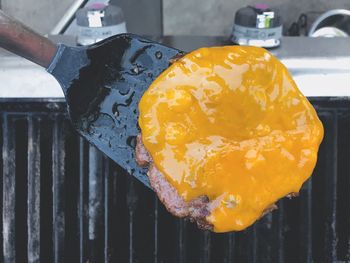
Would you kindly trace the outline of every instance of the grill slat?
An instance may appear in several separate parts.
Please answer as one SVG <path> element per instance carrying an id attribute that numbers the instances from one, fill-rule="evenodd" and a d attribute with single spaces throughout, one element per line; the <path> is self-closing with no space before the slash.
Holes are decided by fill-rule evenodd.
<path id="1" fill-rule="evenodd" d="M 28 254 L 28 262 L 33 263 L 40 263 L 40 184 L 40 175 L 41 177 L 40 168 L 40 125 L 39 120 L 30 116 L 28 119 L 28 197 L 27 216 L 28 238 L 27 252 Z"/>
<path id="2" fill-rule="evenodd" d="M 200 251 L 201 255 L 200 262 L 204 263 L 208 263 L 212 261 L 210 261 L 211 255 L 211 239 L 210 232 L 206 231 L 201 234 L 201 249 L 200 247 L 201 253 Z"/>
<path id="3" fill-rule="evenodd" d="M 299 234 L 299 230 L 301 230 L 300 224 L 303 223 L 300 217 L 301 213 L 300 212 L 300 208 L 299 203 L 300 199 L 294 198 L 290 200 L 286 199 L 282 201 L 284 210 L 283 217 L 283 236 L 284 234 L 283 243 L 283 262 L 290 262 L 292 263 L 296 261 L 300 262 L 300 255 L 298 252 L 300 247 L 299 238 L 300 238 Z"/>
<path id="4" fill-rule="evenodd" d="M 337 186 L 338 168 L 338 164 L 337 160 L 338 156 L 338 112 L 334 111 L 333 113 L 332 120 L 333 120 L 332 125 L 334 128 L 334 133 L 332 145 L 332 157 L 329 159 L 332 163 L 332 172 L 333 176 L 327 176 L 328 182 L 329 188 L 331 192 L 330 195 L 331 198 L 330 207 L 331 212 L 329 221 L 330 225 L 331 233 L 329 239 L 331 250 L 331 257 L 332 259 L 336 258 L 337 254 L 337 245 L 338 239 L 336 229 L 336 214 L 337 192 Z"/>
<path id="5" fill-rule="evenodd" d="M 315 99 L 315 103 L 325 127 L 325 139 L 320 149 L 319 160 L 312 179 L 304 185 L 299 198 L 278 202 L 279 209 L 266 216 L 253 226 L 244 231 L 230 234 L 220 234 L 206 233 L 197 229 L 193 224 L 171 216 L 153 194 L 99 153 L 93 158 L 89 157 L 90 146 L 67 126 L 65 108 L 62 102 L 34 102 L 35 112 L 30 112 L 30 103 L 23 108 L 19 102 L 4 106 L 0 101 L 0 109 L 7 109 L 1 116 L 0 148 L 2 146 L 1 161 L 1 187 L 0 209 L 2 213 L 0 250 L 0 262 L 14 262 L 14 256 L 18 262 L 77 262 L 80 255 L 79 263 L 108 262 L 233 262 L 348 262 L 350 258 L 350 211 L 348 207 L 350 199 L 350 163 L 348 159 L 350 151 L 350 100 L 333 100 Z"/>
<path id="6" fill-rule="evenodd" d="M 158 199 L 156 195 L 154 195 L 154 236 L 158 236 L 158 208 L 159 204 L 158 203 Z M 154 263 L 157 263 L 158 261 L 158 239 L 154 239 Z"/>
<path id="7" fill-rule="evenodd" d="M 283 223 L 284 217 L 284 213 L 283 215 L 284 210 L 284 206 L 283 202 L 280 202 L 279 204 L 278 211 L 277 228 L 278 226 L 277 239 L 277 244 L 278 258 L 278 262 L 283 263 L 284 261 L 284 221 Z"/>
<path id="8" fill-rule="evenodd" d="M 158 262 L 167 262 L 171 263 L 180 262 L 179 251 L 178 244 L 180 243 L 178 238 L 179 234 L 178 220 L 174 220 L 174 218 L 167 212 L 165 208 L 158 200 L 156 196 L 153 197 L 157 200 L 158 214 L 158 238 L 153 242 L 157 242 L 158 246 Z"/>
<path id="9" fill-rule="evenodd" d="M 234 261 L 241 261 L 239 260 L 243 258 L 248 262 L 253 262 L 253 228 L 251 227 L 239 233 L 239 235 L 236 235 L 236 249 L 235 254 Z"/>
<path id="10" fill-rule="evenodd" d="M 52 153 L 52 165 L 53 187 L 53 242 L 54 262 L 57 263 L 65 262 L 65 200 L 64 195 L 65 197 L 64 189 L 65 185 L 65 154 L 64 149 L 65 149 L 63 133 L 63 119 L 57 116 L 54 122 L 53 130 Z"/>
<path id="11" fill-rule="evenodd" d="M 3 255 L 3 180 L 3 163 L 4 165 L 3 158 L 3 122 L 4 114 L 0 114 L 0 119 L 1 123 L 0 128 L 1 126 L 0 133 L 0 150 L 1 148 L 0 155 L 0 192 L 1 190 L 0 197 L 0 260 L 3 260 L 4 256 Z"/>
<path id="12" fill-rule="evenodd" d="M 307 190 L 308 188 L 307 195 L 307 213 L 306 212 L 305 216 L 307 215 L 307 230 L 306 228 L 307 234 L 307 245 L 306 243 L 307 249 L 306 247 L 307 251 L 306 254 L 307 254 L 306 258 L 307 262 L 311 262 L 312 260 L 312 234 L 313 236 L 312 220 L 313 216 L 312 211 L 312 178 L 308 181 L 307 186 Z"/>
<path id="13" fill-rule="evenodd" d="M 15 232 L 15 195 L 16 179 L 15 174 L 16 168 L 15 164 L 16 162 L 15 158 L 16 154 L 15 149 L 15 131 L 13 122 L 8 115 L 4 114 L 3 117 L 2 130 L 3 128 L 3 146 L 2 150 L 3 166 L 3 210 L 2 212 L 3 218 L 2 222 L 3 226 L 3 251 L 4 263 L 11 263 L 15 262 L 16 258 L 16 252 L 15 245 L 16 247 Z"/>
<path id="14" fill-rule="evenodd" d="M 125 173 L 113 166 L 113 171 L 112 175 L 116 183 L 116 189 L 114 193 L 114 203 L 112 209 L 115 213 L 111 213 L 113 225 L 113 228 L 109 230 L 111 230 L 111 234 L 115 240 L 114 243 L 115 255 L 112 262 L 129 262 L 129 211 L 127 198 L 128 194 L 128 182 L 129 177 Z"/>
<path id="15" fill-rule="evenodd" d="M 338 247 L 338 258 L 341 259 L 350 258 L 350 211 L 349 207 L 350 193 L 349 188 L 350 190 L 350 161 L 349 163 L 350 149 L 349 131 L 350 123 L 350 113 L 343 110 L 340 114 L 338 121 L 338 171 L 337 194 L 337 219 Z"/>
<path id="16" fill-rule="evenodd" d="M 44 118 L 41 120 L 40 131 L 41 136 L 40 141 L 41 156 L 40 161 L 40 168 L 42 176 L 41 175 L 40 182 L 41 187 L 40 192 L 40 215 L 42 220 L 40 220 L 40 262 L 54 262 L 53 249 L 53 193 L 52 195 L 53 187 L 52 164 L 53 160 L 52 155 L 52 150 L 53 146 L 52 142 L 53 136 L 53 123 L 51 118 Z"/>
<path id="17" fill-rule="evenodd" d="M 136 201 L 134 209 L 134 243 L 135 255 L 134 262 L 153 262 L 154 260 L 155 244 L 154 246 L 155 218 L 154 210 L 155 212 L 154 202 L 155 194 L 150 189 L 146 188 L 139 182 L 135 181 L 134 188 L 135 186 L 135 193 Z"/>
<path id="18" fill-rule="evenodd" d="M 256 224 L 255 228 L 256 236 L 255 234 L 256 240 L 256 246 L 255 253 L 256 251 L 255 260 L 258 262 L 277 262 L 276 251 L 277 253 L 277 248 L 273 246 L 277 243 L 274 239 L 277 232 L 276 228 L 277 224 L 273 222 L 274 213 L 270 213 L 265 216 Z M 258 261 L 257 259 L 258 256 Z"/>
<path id="19" fill-rule="evenodd" d="M 319 170 L 319 177 L 315 176 L 313 179 L 314 184 L 313 187 L 313 205 L 318 211 L 319 217 L 314 219 L 314 225 L 320 224 L 321 229 L 318 229 L 316 235 L 323 235 L 318 237 L 321 240 L 314 240 L 319 247 L 320 250 L 313 249 L 316 254 L 316 259 L 330 261 L 336 257 L 336 233 L 335 228 L 336 220 L 335 213 L 337 170 L 337 148 L 336 150 L 337 142 L 337 116 L 335 111 L 329 111 L 327 112 L 321 112 L 320 115 L 321 119 L 324 123 L 326 131 L 323 144 L 321 150 L 323 154 L 320 155 Z M 317 254 L 322 251 L 322 254 Z"/>
<path id="20" fill-rule="evenodd" d="M 302 262 L 309 262 L 312 257 L 311 251 L 312 252 L 311 248 L 312 234 L 312 206 L 311 201 L 312 181 L 310 178 L 305 184 L 300 194 L 298 205 L 300 209 L 299 222 L 299 239 L 298 243 L 299 245 L 298 249 L 302 251 L 299 260 Z"/>
<path id="21" fill-rule="evenodd" d="M 253 225 L 252 242 L 253 240 L 252 249 L 253 250 L 252 257 L 252 262 L 255 263 L 256 263 L 257 257 L 257 236 L 256 229 L 257 225 L 255 225 L 257 224 Z"/>
<path id="22" fill-rule="evenodd" d="M 226 257 L 225 262 L 234 262 L 234 258 L 235 252 L 234 254 L 235 248 L 235 233 L 230 233 L 226 236 L 228 236 L 228 240 L 227 253 L 227 259 Z"/>
<path id="23" fill-rule="evenodd" d="M 134 217 L 134 213 L 136 202 L 136 195 L 134 187 L 134 183 L 132 179 L 130 178 L 127 179 L 128 186 L 128 190 L 127 203 L 129 214 L 129 261 L 130 263 L 134 262 Z"/>
<path id="24" fill-rule="evenodd" d="M 80 160 L 79 167 L 79 186 L 78 209 L 79 231 L 79 243 L 80 259 L 80 263 L 85 263 L 87 260 L 87 253 L 86 249 L 88 237 L 88 221 L 87 210 L 86 206 L 88 193 L 87 194 L 88 184 L 87 178 L 88 170 L 88 164 L 86 160 L 87 159 L 86 154 L 86 143 L 83 138 L 79 138 L 79 162 Z"/>
<path id="25" fill-rule="evenodd" d="M 109 162 L 107 158 L 104 158 L 103 162 L 104 164 L 104 216 L 104 262 L 109 263 L 110 261 L 111 250 L 110 243 L 110 238 L 109 229 L 111 228 L 111 224 L 109 221 L 110 215 L 109 211 L 110 191 L 110 183 L 109 177 L 110 171 L 109 166 Z"/>
<path id="26" fill-rule="evenodd" d="M 109 224 L 105 226 L 105 231 L 107 231 L 108 240 L 108 262 L 115 262 L 120 261 L 124 262 L 117 254 L 120 244 L 116 243 L 121 239 L 119 239 L 120 235 L 117 234 L 117 230 L 119 226 L 117 222 L 117 218 L 122 216 L 120 215 L 122 214 L 115 212 L 119 210 L 117 210 L 117 201 L 118 201 L 116 193 L 119 186 L 116 180 L 121 176 L 116 170 L 116 166 L 110 162 L 106 157 L 105 159 L 105 165 L 109 164 L 108 165 L 108 173 L 105 172 L 106 175 L 108 175 L 108 180 L 109 181 L 105 180 L 105 189 L 108 189 L 108 207 L 105 207 L 106 211 L 105 213 L 107 216 L 107 224 Z M 123 213 L 123 216 L 126 217 L 126 213 Z"/>
<path id="27" fill-rule="evenodd" d="M 186 253 L 186 222 L 182 221 L 184 220 L 179 220 L 178 223 L 178 242 L 177 246 L 178 250 L 178 262 L 181 263 L 185 263 Z"/>
<path id="28" fill-rule="evenodd" d="M 89 201 L 88 206 L 89 230 L 90 252 L 91 262 L 102 262 L 104 259 L 104 241 L 103 224 L 104 220 L 103 207 L 104 204 L 103 199 L 103 171 L 102 154 L 93 146 L 89 146 L 89 195 L 88 199 Z"/>
<path id="29" fill-rule="evenodd" d="M 93 146 L 89 146 L 89 239 L 94 240 L 98 238 L 99 230 L 99 225 L 102 221 L 101 222 L 102 216 L 102 190 L 102 156 L 100 152 Z"/>
<path id="30" fill-rule="evenodd" d="M 313 197 L 312 202 L 312 213 L 317 216 L 312 217 L 313 233 L 313 259 L 317 262 L 325 261 L 328 262 L 332 260 L 332 239 L 334 236 L 331 230 L 331 222 L 332 216 L 333 193 L 332 195 L 333 186 L 330 184 L 333 179 L 327 178 L 335 176 L 332 172 L 334 168 L 332 163 L 334 154 L 333 152 L 334 148 L 332 147 L 335 134 L 335 127 L 333 127 L 333 111 L 328 112 L 320 112 L 320 117 L 324 125 L 326 131 L 323 142 L 320 148 L 320 153 L 317 167 L 315 171 L 316 174 L 313 178 L 312 183 L 312 193 Z"/>
<path id="31" fill-rule="evenodd" d="M 16 262 L 28 262 L 27 248 L 28 244 L 27 217 L 28 184 L 27 181 L 28 177 L 28 173 L 27 169 L 28 165 L 28 160 L 27 156 L 28 150 L 28 129 L 27 120 L 22 118 L 12 117 L 14 123 L 15 135 L 16 169 L 15 174 L 16 178 L 15 195 L 15 224 L 16 254 Z M 23 253 L 18 253 L 18 251 L 23 251 Z"/>

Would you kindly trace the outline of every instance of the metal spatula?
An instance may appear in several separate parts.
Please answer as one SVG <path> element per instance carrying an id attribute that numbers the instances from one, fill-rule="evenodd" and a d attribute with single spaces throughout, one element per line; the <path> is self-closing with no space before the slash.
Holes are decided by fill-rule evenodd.
<path id="1" fill-rule="evenodd" d="M 138 116 L 138 103 L 144 92 L 158 75 L 168 67 L 171 59 L 182 54 L 182 52 L 131 34 L 123 34 L 112 37 L 89 47 L 70 47 L 62 44 L 56 45 L 46 38 L 37 34 L 17 21 L 7 16 L 0 9 L 0 46 L 41 66 L 46 68 L 48 72 L 54 76 L 60 84 L 64 92 L 71 121 L 76 130 L 91 143 L 144 184 L 149 186 L 146 170 L 138 166 L 135 161 L 134 151 L 136 135 L 140 132 L 137 122 Z"/>

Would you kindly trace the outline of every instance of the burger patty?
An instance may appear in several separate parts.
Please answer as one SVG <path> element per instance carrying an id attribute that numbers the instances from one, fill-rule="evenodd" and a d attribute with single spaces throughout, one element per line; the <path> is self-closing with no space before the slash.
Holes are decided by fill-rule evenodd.
<path id="1" fill-rule="evenodd" d="M 168 211 L 175 216 L 188 219 L 192 222 L 196 222 L 197 226 L 201 229 L 206 230 L 213 230 L 213 225 L 207 222 L 206 218 L 221 201 L 220 198 L 210 201 L 208 197 L 204 195 L 198 197 L 188 202 L 187 202 L 180 196 L 175 188 L 169 183 L 165 177 L 157 168 L 154 164 L 152 158 L 143 143 L 141 133 L 137 137 L 137 141 L 135 151 L 135 158 L 138 165 L 142 167 L 148 167 L 148 171 L 147 175 L 149 179 L 151 186 L 156 193 L 161 202 L 162 202 Z M 275 204 L 270 204 L 264 211 L 261 217 L 278 208 Z M 291 198 L 299 195 L 298 193 L 290 193 L 285 197 Z"/>
<path id="2" fill-rule="evenodd" d="M 165 177 L 157 168 L 154 164 L 152 159 L 146 148 L 144 146 L 141 138 L 141 134 L 137 135 L 136 154 L 136 161 L 140 166 L 149 168 L 147 173 L 151 185 L 160 200 L 165 206 L 168 211 L 174 215 L 181 218 L 187 218 L 194 222 L 196 222 L 199 228 L 209 230 L 213 230 L 213 225 L 207 222 L 206 218 L 211 212 L 214 207 L 215 201 L 209 202 L 208 196 L 200 196 L 188 202 L 187 202 L 180 196 L 175 188 L 169 183 Z"/>

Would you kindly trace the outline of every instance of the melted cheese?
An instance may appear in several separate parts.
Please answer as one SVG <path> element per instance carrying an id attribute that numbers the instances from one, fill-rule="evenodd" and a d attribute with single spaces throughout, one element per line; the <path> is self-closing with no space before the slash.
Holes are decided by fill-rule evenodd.
<path id="1" fill-rule="evenodd" d="M 139 124 L 142 131 L 144 144 L 152 156 L 156 166 L 174 186 L 182 197 L 188 201 L 201 195 L 207 195 L 216 207 L 206 219 L 213 224 L 215 232 L 237 231 L 244 229 L 260 218 L 266 208 L 288 194 L 299 191 L 303 183 L 310 177 L 316 162 L 318 149 L 323 137 L 323 127 L 313 107 L 297 88 L 286 68 L 274 57 L 264 49 L 253 47 L 226 46 L 222 47 L 203 48 L 188 54 L 174 63 L 158 77 L 144 94 L 139 105 L 140 113 Z"/>

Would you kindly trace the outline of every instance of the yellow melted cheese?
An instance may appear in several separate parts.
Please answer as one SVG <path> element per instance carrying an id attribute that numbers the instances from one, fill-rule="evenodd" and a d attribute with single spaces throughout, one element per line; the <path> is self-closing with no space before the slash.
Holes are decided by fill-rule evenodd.
<path id="1" fill-rule="evenodd" d="M 286 68 L 274 57 L 264 49 L 253 47 L 227 46 L 223 47 L 202 48 L 186 55 L 174 63 L 155 80 L 143 96 L 139 104 L 140 114 L 139 122 L 142 132 L 144 145 L 150 153 L 156 166 L 184 199 L 188 201 L 201 195 L 206 195 L 217 206 L 206 219 L 214 226 L 214 232 L 238 231 L 244 229 L 260 218 L 266 208 L 288 194 L 299 191 L 303 183 L 310 177 L 316 162 L 318 149 L 323 137 L 323 127 L 313 107 L 297 88 Z"/>

